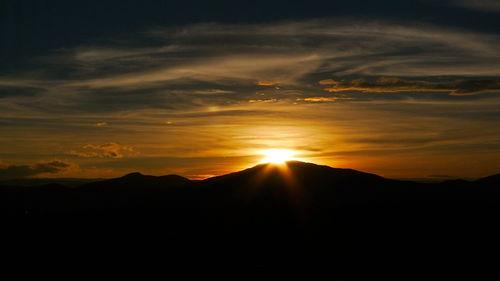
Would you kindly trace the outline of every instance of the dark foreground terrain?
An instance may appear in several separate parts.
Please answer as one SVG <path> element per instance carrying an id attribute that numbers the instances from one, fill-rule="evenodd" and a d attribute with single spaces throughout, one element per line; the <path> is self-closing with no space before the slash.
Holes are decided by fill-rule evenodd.
<path id="1" fill-rule="evenodd" d="M 24 269 L 39 265 L 43 270 L 75 268 L 68 277 L 99 268 L 116 268 L 121 273 L 136 269 L 147 271 L 153 269 L 167 272 L 183 269 L 185 274 L 212 271 L 234 271 L 244 274 L 250 270 L 275 271 L 281 274 L 310 276 L 319 273 L 338 280 L 393 278 L 404 280 L 466 277 L 475 280 L 500 276 L 499 256 L 500 252 L 500 175 L 469 182 L 459 180 L 430 184 L 386 179 L 372 174 L 299 162 L 289 162 L 286 166 L 262 165 L 232 174 L 200 181 L 191 181 L 178 175 L 155 177 L 134 173 L 120 178 L 84 184 L 78 187 L 68 187 L 56 184 L 33 187 L 0 187 L 3 243 L 11 265 L 26 265 Z"/>

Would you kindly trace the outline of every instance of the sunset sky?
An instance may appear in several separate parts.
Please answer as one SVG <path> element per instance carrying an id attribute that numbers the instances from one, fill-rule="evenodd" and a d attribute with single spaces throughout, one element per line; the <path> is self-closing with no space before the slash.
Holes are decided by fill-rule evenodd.
<path id="1" fill-rule="evenodd" d="M 289 149 L 301 160 L 338 167 L 352 168 L 394 178 L 420 178 L 481 177 L 500 172 L 500 2 L 491 0 L 409 1 L 227 1 L 48 1 L 2 1 L 0 14 L 0 179 L 35 177 L 73 177 L 80 178 L 113 177 L 136 171 L 153 175 L 177 174 L 196 179 L 227 173 L 255 165 L 262 160 L 266 149 Z"/>

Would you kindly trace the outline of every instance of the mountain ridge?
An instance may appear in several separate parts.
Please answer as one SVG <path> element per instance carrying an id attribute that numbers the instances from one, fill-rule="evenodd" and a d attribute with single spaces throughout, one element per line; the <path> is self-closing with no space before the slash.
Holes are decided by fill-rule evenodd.
<path id="1" fill-rule="evenodd" d="M 147 179 L 155 181 L 160 179 L 167 180 L 172 180 L 176 179 L 180 182 L 183 181 L 187 183 L 202 182 L 210 182 L 219 180 L 228 177 L 232 177 L 245 174 L 253 171 L 272 166 L 279 167 L 279 165 L 268 163 L 263 163 L 241 170 L 200 180 L 192 180 L 183 176 L 175 174 L 161 175 L 159 176 L 147 175 L 140 172 L 132 172 L 116 178 L 98 179 L 56 178 L 52 179 L 48 178 L 34 179 L 14 179 L 0 182 L 0 188 L 3 186 L 38 186 L 56 183 L 74 187 L 78 187 L 98 183 L 105 183 L 121 181 L 134 181 L 142 179 Z M 325 165 L 321 165 L 307 162 L 297 161 L 286 161 L 288 167 L 300 166 L 319 169 L 327 169 L 332 172 L 356 175 L 371 176 L 393 181 L 420 183 L 433 184 L 439 184 L 459 182 L 464 183 L 489 183 L 494 184 L 500 182 L 500 173 L 480 178 L 473 180 L 457 178 L 430 182 L 414 180 L 387 178 L 376 174 L 348 168 L 337 168 Z"/>
<path id="2" fill-rule="evenodd" d="M 301 208 L 324 208 L 348 206 L 383 205 L 414 206 L 425 204 L 431 206 L 457 204 L 464 202 L 485 202 L 500 201 L 500 174 L 473 181 L 450 180 L 439 183 L 426 183 L 389 179 L 373 174 L 350 169 L 337 168 L 298 161 L 290 161 L 283 165 L 269 164 L 260 164 L 244 170 L 199 181 L 194 181 L 178 175 L 152 176 L 134 172 L 121 177 L 88 183 L 75 187 L 69 187 L 56 183 L 39 186 L 9 186 L 0 188 L 0 202 L 4 204 L 4 210 L 16 213 L 44 214 L 72 212 L 106 212 L 107 209 L 152 211 L 156 209 L 201 209 L 215 209 L 219 206 L 230 209 L 245 205 L 260 208 L 265 205 L 271 206 L 276 204 L 289 209 L 292 204 Z"/>
<path id="3" fill-rule="evenodd" d="M 54 184 L 45 186 L 0 188 L 0 218 L 22 224 L 4 228 L 19 237 L 28 236 L 21 243 L 37 238 L 50 248 L 44 252 L 53 251 L 55 244 L 64 249 L 76 243 L 93 255 L 113 245 L 113 257 L 145 257 L 154 253 L 167 253 L 175 259 L 180 255 L 188 253 L 189 266 L 205 265 L 209 266 L 255 264 L 290 270 L 290 268 L 321 267 L 348 273 L 360 268 L 375 269 L 390 266 L 404 267 L 410 261 L 417 265 L 430 260 L 441 266 L 443 260 L 451 261 L 454 266 L 471 257 L 477 260 L 480 255 L 479 248 L 500 250 L 499 232 L 495 226 L 500 212 L 500 193 L 499 176 L 495 175 L 472 182 L 462 181 L 449 181 L 442 183 L 423 183 L 394 180 L 350 169 L 342 169 L 301 162 L 291 162 L 286 165 L 261 164 L 238 172 L 194 182 L 178 175 L 151 176 L 133 172 L 122 177 L 100 181 L 73 188 Z M 205 258 L 196 264 L 192 253 L 206 253 Z M 215 258 L 218 253 L 223 258 Z"/>

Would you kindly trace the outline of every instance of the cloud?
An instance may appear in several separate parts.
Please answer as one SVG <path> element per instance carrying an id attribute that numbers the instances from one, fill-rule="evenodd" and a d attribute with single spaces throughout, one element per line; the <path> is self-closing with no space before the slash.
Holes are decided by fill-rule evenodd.
<path id="1" fill-rule="evenodd" d="M 108 125 L 108 123 L 106 122 L 98 122 L 94 125 L 97 127 L 104 127 Z"/>
<path id="2" fill-rule="evenodd" d="M 482 82 L 475 91 L 452 84 L 458 81 L 474 81 L 491 79 L 500 75 L 500 70 L 496 65 L 500 64 L 499 35 L 421 24 L 417 25 L 355 20 L 356 19 L 293 21 L 262 24 L 197 24 L 180 27 L 160 28 L 143 32 L 132 33 L 125 39 L 104 41 L 100 44 L 61 50 L 37 60 L 45 63 L 43 69 L 32 69 L 26 73 L 21 72 L 0 77 L 0 85 L 37 89 L 39 98 L 23 99 L 8 91 L 9 99 L 0 99 L 0 111 L 16 115 L 29 110 L 31 114 L 62 113 L 110 113 L 152 109 L 171 111 L 198 110 L 213 106 L 221 106 L 255 100 L 255 92 L 271 95 L 265 99 L 285 99 L 292 91 L 297 99 L 319 96 L 325 87 L 335 93 L 335 85 L 318 85 L 317 81 L 330 79 L 342 82 L 343 91 L 384 91 L 418 93 L 427 91 L 458 95 L 496 90 L 496 86 Z M 398 85 L 382 85 L 370 81 L 387 76 L 401 77 Z M 449 79 L 436 84 L 432 79 L 439 76 Z M 369 82 L 354 85 L 356 80 Z"/>
<path id="3" fill-rule="evenodd" d="M 437 158 L 428 153 L 433 145 L 450 146 L 446 150 L 458 154 L 498 156 L 499 91 L 500 39 L 497 34 L 429 25 L 347 19 L 343 20 L 317 20 L 255 24 L 197 24 L 131 33 L 124 37 L 93 41 L 100 43 L 62 50 L 32 60 L 25 58 L 24 68 L 1 73 L 0 85 L 18 89 L 25 87 L 38 89 L 36 94 L 23 96 L 11 91 L 0 99 L 0 131 L 8 132 L 9 138 L 0 138 L 2 160 L 46 159 L 47 155 L 62 157 L 72 154 L 84 169 L 98 168 L 125 171 L 134 171 L 146 166 L 136 155 L 136 149 L 122 144 L 130 144 L 141 148 L 141 157 L 214 157 L 205 164 L 205 173 L 222 170 L 216 157 L 247 154 L 249 149 L 271 146 L 309 146 L 322 148 L 324 153 L 349 154 L 361 162 L 370 160 L 365 157 L 378 157 L 379 162 L 388 162 L 395 150 L 428 156 L 431 162 Z M 427 142 L 406 138 L 409 134 L 422 135 L 429 134 L 438 140 Z M 151 163 L 160 175 L 164 172 L 165 161 Z M 199 165 L 194 162 L 185 165 L 174 159 L 169 167 Z M 226 164 L 223 169 L 237 168 Z M 467 151 L 460 150 L 467 143 Z M 102 140 L 115 140 L 109 144 Z"/>
<path id="4" fill-rule="evenodd" d="M 277 83 L 272 81 L 266 80 L 260 80 L 262 81 L 258 81 L 257 80 L 256 85 L 260 86 L 269 87 L 277 85 Z"/>
<path id="5" fill-rule="evenodd" d="M 98 145 L 90 144 L 84 145 L 81 150 L 74 151 L 70 151 L 69 154 L 75 156 L 83 158 L 122 158 L 126 156 L 135 155 L 136 153 L 132 147 L 123 145 L 116 143 L 111 142 L 107 143 Z"/>
<path id="6" fill-rule="evenodd" d="M 351 92 L 374 93 L 417 93 L 421 92 L 428 93 L 446 93 L 457 96 L 472 95 L 489 92 L 496 92 L 500 93 L 500 80 L 478 80 L 440 81 L 412 80 L 404 79 L 396 77 L 381 77 L 374 80 L 360 79 L 356 79 L 349 81 L 339 81 L 331 79 L 320 80 L 318 84 L 325 87 L 324 90 L 333 93 L 346 93 Z"/>
<path id="7" fill-rule="evenodd" d="M 75 164 L 70 163 L 56 160 L 54 161 L 46 162 L 42 162 L 29 165 L 0 165 L 0 180 L 26 178 L 43 175 L 55 175 L 63 173 L 75 167 Z"/>
<path id="8" fill-rule="evenodd" d="M 317 103 L 324 102 L 334 102 L 342 100 L 350 100 L 351 98 L 333 97 L 316 96 L 314 97 L 310 97 L 302 99 L 298 99 L 307 102 Z"/>
<path id="9" fill-rule="evenodd" d="M 130 34 L 117 40 L 109 39 L 93 45 L 84 45 L 70 49 L 58 50 L 36 61 L 44 63 L 44 69 L 37 69 L 36 64 L 26 73 L 20 72 L 0 77 L 0 85 L 37 89 L 37 95 L 31 98 L 22 98 L 14 93 L 7 93 L 8 99 L 0 99 L 0 112 L 11 117 L 40 116 L 50 115 L 65 116 L 77 113 L 88 118 L 96 126 L 106 120 L 144 110 L 155 110 L 172 113 L 203 112 L 208 108 L 231 106 L 252 101 L 287 101 L 294 103 L 297 99 L 313 101 L 314 97 L 325 97 L 325 90 L 332 93 L 350 95 L 342 100 L 346 102 L 365 98 L 355 93 L 402 93 L 428 99 L 431 95 L 417 95 L 422 93 L 441 94 L 448 97 L 497 92 L 500 60 L 500 39 L 498 35 L 430 25 L 348 19 L 324 19 L 318 20 L 275 22 L 263 24 L 195 24 L 178 27 L 160 28 Z M 370 99 L 388 99 L 387 95 L 371 95 Z"/>
<path id="10" fill-rule="evenodd" d="M 292 82 L 294 78 L 298 78 L 320 66 L 317 55 L 302 54 L 298 53 L 293 55 L 268 54 L 254 55 L 249 53 L 244 55 L 231 54 L 213 58 L 195 60 L 189 63 L 172 67 L 165 67 L 162 69 L 148 70 L 131 74 L 123 74 L 69 83 L 69 87 L 107 88 L 120 87 L 138 87 L 145 85 L 163 82 L 171 82 L 186 79 L 190 79 L 209 82 L 240 81 L 247 81 L 260 77 L 273 76 L 283 81 Z"/>
<path id="11" fill-rule="evenodd" d="M 28 97 L 32 97 L 42 93 L 45 92 L 45 89 L 37 87 L 32 86 L 12 85 L 2 85 L 0 80 L 0 99 L 9 97 L 13 98 Z"/>
<path id="12" fill-rule="evenodd" d="M 453 0 L 452 3 L 459 6 L 478 10 L 492 12 L 492 11 L 496 12 L 500 12 L 500 2 L 497 0 Z"/>
<path id="13" fill-rule="evenodd" d="M 274 103 L 279 101 L 276 99 L 252 99 L 247 102 L 252 103 Z"/>

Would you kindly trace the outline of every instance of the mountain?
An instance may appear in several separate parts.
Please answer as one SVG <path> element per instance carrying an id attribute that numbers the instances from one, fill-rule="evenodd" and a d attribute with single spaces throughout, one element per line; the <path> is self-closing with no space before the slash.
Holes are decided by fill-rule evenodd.
<path id="1" fill-rule="evenodd" d="M 48 184 L 40 186 L 25 187 L 5 186 L 0 188 L 5 202 L 3 210 L 9 213 L 14 209 L 21 210 L 21 214 L 46 215 L 53 213 L 76 213 L 117 211 L 136 212 L 172 209 L 182 206 L 184 211 L 192 209 L 208 211 L 217 209 L 234 215 L 245 206 L 256 213 L 275 213 L 286 210 L 288 212 L 314 212 L 323 215 L 326 209 L 355 206 L 366 208 L 370 206 L 417 206 L 425 203 L 428 207 L 439 208 L 464 203 L 491 202 L 499 199 L 500 193 L 496 188 L 500 182 L 500 174 L 473 181 L 453 180 L 440 183 L 423 183 L 394 180 L 350 169 L 342 169 L 290 160 L 286 165 L 263 164 L 241 171 L 200 181 L 193 181 L 177 175 L 153 176 L 132 173 L 119 178 L 97 181 L 69 187 L 58 184 L 57 188 Z"/>
<path id="2" fill-rule="evenodd" d="M 277 192 L 289 189 L 297 188 L 305 192 L 315 192 L 320 190 L 329 191 L 337 190 L 347 186 L 352 190 L 359 189 L 369 186 L 388 184 L 394 181 L 392 181 L 373 174 L 365 173 L 350 169 L 341 169 L 296 161 L 289 161 L 286 165 L 262 164 L 246 170 L 222 176 L 211 178 L 202 182 L 203 185 L 215 187 L 232 189 L 237 192 L 258 186 L 261 191 L 267 190 Z"/>
<path id="3" fill-rule="evenodd" d="M 87 190 L 99 188 L 110 189 L 155 189 L 159 189 L 175 187 L 186 185 L 190 184 L 192 182 L 188 179 L 177 175 L 169 175 L 157 177 L 155 176 L 145 175 L 135 172 L 137 173 L 131 173 L 119 178 L 112 179 L 94 182 L 86 184 L 80 187 L 82 189 Z"/>
<path id="4" fill-rule="evenodd" d="M 483 249 L 493 252 L 500 251 L 500 233 L 495 224 L 500 213 L 500 194 L 499 175 L 472 181 L 447 181 L 440 183 L 423 183 L 394 180 L 350 169 L 341 169 L 307 163 L 292 161 L 285 165 L 263 164 L 241 171 L 200 181 L 194 181 L 175 175 L 157 177 L 134 173 L 118 178 L 87 183 L 77 187 L 67 187 L 57 184 L 29 187 L 0 187 L 0 212 L 5 222 L 14 221 L 14 226 L 4 223 L 4 227 L 15 233 L 11 241 L 24 237 L 22 241 L 40 241 L 28 245 L 45 248 L 40 253 L 57 250 L 66 251 L 66 244 L 78 248 L 75 253 L 94 252 L 110 249 L 108 253 L 114 260 L 138 260 L 156 255 L 172 257 L 170 265 L 196 267 L 202 266 L 232 268 L 252 266 L 287 270 L 305 268 L 328 269 L 338 279 L 353 279 L 352 272 L 369 271 L 371 277 L 400 268 L 410 275 L 421 271 L 425 264 L 436 264 L 442 269 L 462 269 L 487 265 L 490 261 L 483 254 Z M 64 256 L 79 257 L 65 251 Z"/>
<path id="5" fill-rule="evenodd" d="M 475 183 L 479 185 L 487 186 L 500 187 L 500 174 L 495 174 L 497 175 L 494 175 L 479 179 Z"/>
<path id="6" fill-rule="evenodd" d="M 208 179 L 199 183 L 206 194 L 202 197 L 213 198 L 208 201 L 221 210 L 221 206 L 233 210 L 227 214 L 235 216 L 242 215 L 235 210 L 241 211 L 244 205 L 247 209 L 247 213 L 251 214 L 264 213 L 259 221 L 269 220 L 280 211 L 291 213 L 300 212 L 304 213 L 316 211 L 321 208 L 327 208 L 338 207 L 344 204 L 360 204 L 392 187 L 399 182 L 383 178 L 379 176 L 350 169 L 341 169 L 290 160 L 286 165 L 263 164 L 238 172 Z M 276 219 L 282 220 L 283 216 Z"/>

